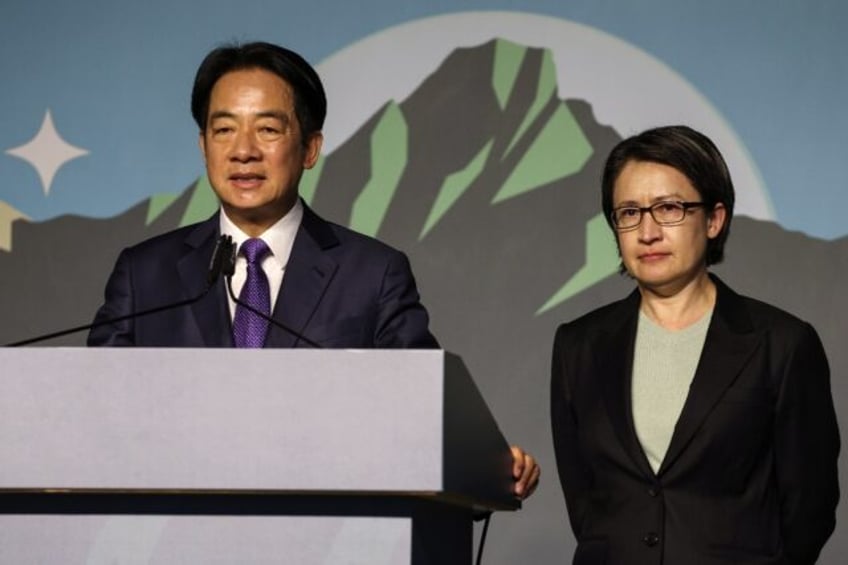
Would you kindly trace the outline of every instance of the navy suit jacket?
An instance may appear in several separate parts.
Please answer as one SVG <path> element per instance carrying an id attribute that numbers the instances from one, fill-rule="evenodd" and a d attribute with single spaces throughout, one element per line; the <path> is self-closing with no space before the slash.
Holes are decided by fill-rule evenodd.
<path id="1" fill-rule="evenodd" d="M 438 344 L 428 329 L 428 314 L 421 304 L 409 263 L 404 254 L 378 241 L 322 219 L 304 205 L 304 215 L 295 239 L 273 314 L 281 323 L 324 347 L 347 348 L 437 348 Z M 204 291 L 211 257 L 219 235 L 219 218 L 216 214 L 208 220 L 155 237 L 122 251 L 105 289 L 105 302 L 97 312 L 95 323 L 198 296 Z M 233 347 L 231 321 L 223 279 L 219 280 L 207 294 L 193 304 L 92 329 L 87 339 L 90 346 Z M 309 347 L 303 340 L 271 324 L 264 347 Z"/>
<path id="2" fill-rule="evenodd" d="M 638 290 L 622 301 L 603 307 L 559 328 L 554 343 L 551 396 L 553 435 L 558 469 L 572 528 L 578 543 L 575 565 L 628 564 L 714 565 L 731 563 L 812 565 L 835 526 L 835 510 L 839 496 L 837 463 L 840 441 L 830 389 L 828 364 L 819 338 L 812 326 L 770 305 L 739 295 L 716 278 L 717 300 L 697 369 L 665 458 L 655 475 L 634 432 L 630 383 L 640 299 Z"/>

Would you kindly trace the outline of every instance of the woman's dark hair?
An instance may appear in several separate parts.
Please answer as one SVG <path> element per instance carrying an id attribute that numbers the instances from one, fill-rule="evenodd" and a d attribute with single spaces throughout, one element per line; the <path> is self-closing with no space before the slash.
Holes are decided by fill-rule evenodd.
<path id="1" fill-rule="evenodd" d="M 278 76 L 291 86 L 294 98 L 294 110 L 302 132 L 304 145 L 312 134 L 322 129 L 326 113 L 326 95 L 320 79 L 313 67 L 295 52 L 273 44 L 262 42 L 254 42 L 241 45 L 235 44 L 222 46 L 211 51 L 202 62 L 196 74 L 191 97 L 191 109 L 193 117 L 201 131 L 205 131 L 212 88 L 222 76 L 233 71 L 253 69 L 260 69 L 268 71 Z"/>
<path id="2" fill-rule="evenodd" d="M 605 164 L 602 179 L 602 208 L 607 221 L 613 229 L 612 218 L 614 185 L 625 166 L 632 161 L 651 162 L 670 166 L 685 175 L 700 196 L 709 214 L 719 202 L 723 204 L 726 211 L 726 218 L 721 233 L 716 237 L 708 241 L 706 253 L 706 265 L 718 264 L 724 258 L 724 246 L 729 233 L 735 199 L 735 192 L 728 168 L 719 150 L 708 137 L 690 127 L 677 125 L 650 129 L 620 142 L 613 148 Z"/>

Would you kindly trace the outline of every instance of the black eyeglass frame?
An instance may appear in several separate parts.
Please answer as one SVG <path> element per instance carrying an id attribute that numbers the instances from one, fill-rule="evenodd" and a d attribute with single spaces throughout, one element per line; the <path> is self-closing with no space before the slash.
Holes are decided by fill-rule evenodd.
<path id="1" fill-rule="evenodd" d="M 642 223 L 645 212 L 649 213 L 656 224 L 662 226 L 674 226 L 682 224 L 685 220 L 687 211 L 696 208 L 706 206 L 705 202 L 697 202 L 675 201 L 666 200 L 656 202 L 650 206 L 645 207 L 631 206 L 623 206 L 613 209 L 610 215 L 612 224 L 617 231 L 628 231 L 636 228 Z M 674 205 L 682 210 L 682 217 L 678 220 L 670 221 L 659 221 L 653 211 L 661 206 L 670 204 Z M 639 219 L 635 224 L 622 227 L 620 227 L 615 215 L 622 210 L 639 210 Z"/>

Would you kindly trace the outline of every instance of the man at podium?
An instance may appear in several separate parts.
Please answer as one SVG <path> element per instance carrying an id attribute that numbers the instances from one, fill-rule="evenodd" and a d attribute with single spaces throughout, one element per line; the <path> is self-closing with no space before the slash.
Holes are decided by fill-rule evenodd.
<path id="1" fill-rule="evenodd" d="M 407 256 L 383 243 L 321 218 L 298 197 L 298 186 L 304 170 L 314 167 L 320 154 L 327 99 L 319 75 L 300 55 L 277 45 L 260 42 L 219 47 L 208 54 L 196 73 L 191 100 L 192 114 L 199 128 L 199 142 L 210 183 L 221 204 L 219 211 L 208 220 L 166 233 L 123 250 L 106 285 L 104 303 L 99 309 L 87 341 L 89 346 L 222 347 L 439 348 L 438 342 L 429 330 L 428 312 L 422 306 Z M 540 475 L 535 460 L 519 448 L 513 446 L 515 493 L 523 499 L 533 491 Z M 222 236 L 230 236 L 236 252 L 231 295 L 219 274 L 223 261 L 218 255 Z M 139 315 L 150 309 L 161 309 L 153 314 Z"/>
<path id="2" fill-rule="evenodd" d="M 105 302 L 96 314 L 96 323 L 199 296 L 192 304 L 95 327 L 88 336 L 88 345 L 194 347 L 298 347 L 375 348 L 435 348 L 439 345 L 428 329 L 428 313 L 422 305 L 406 255 L 382 243 L 320 218 L 297 195 L 302 172 L 314 166 L 320 154 L 326 105 L 325 91 L 315 70 L 297 53 L 269 43 L 216 48 L 205 59 L 196 73 L 191 101 L 192 114 L 200 130 L 199 142 L 211 185 L 221 204 L 220 211 L 206 221 L 163 234 L 122 251 L 105 289 Z M 232 283 L 234 294 L 253 311 L 231 299 L 221 281 L 204 294 L 213 251 L 221 235 L 231 236 L 238 251 Z M 260 311 L 277 323 L 264 319 L 253 310 Z"/>

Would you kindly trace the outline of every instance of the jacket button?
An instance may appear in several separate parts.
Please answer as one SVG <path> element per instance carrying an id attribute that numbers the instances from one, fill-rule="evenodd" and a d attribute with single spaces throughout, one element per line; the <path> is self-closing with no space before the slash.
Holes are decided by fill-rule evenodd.
<path id="1" fill-rule="evenodd" d="M 647 494 L 651 497 L 657 497 L 659 494 L 659 488 L 655 487 L 652 487 L 647 490 Z"/>
<path id="2" fill-rule="evenodd" d="M 649 547 L 655 547 L 659 542 L 659 536 L 655 533 L 652 532 L 645 535 L 642 540 L 645 545 Z"/>

